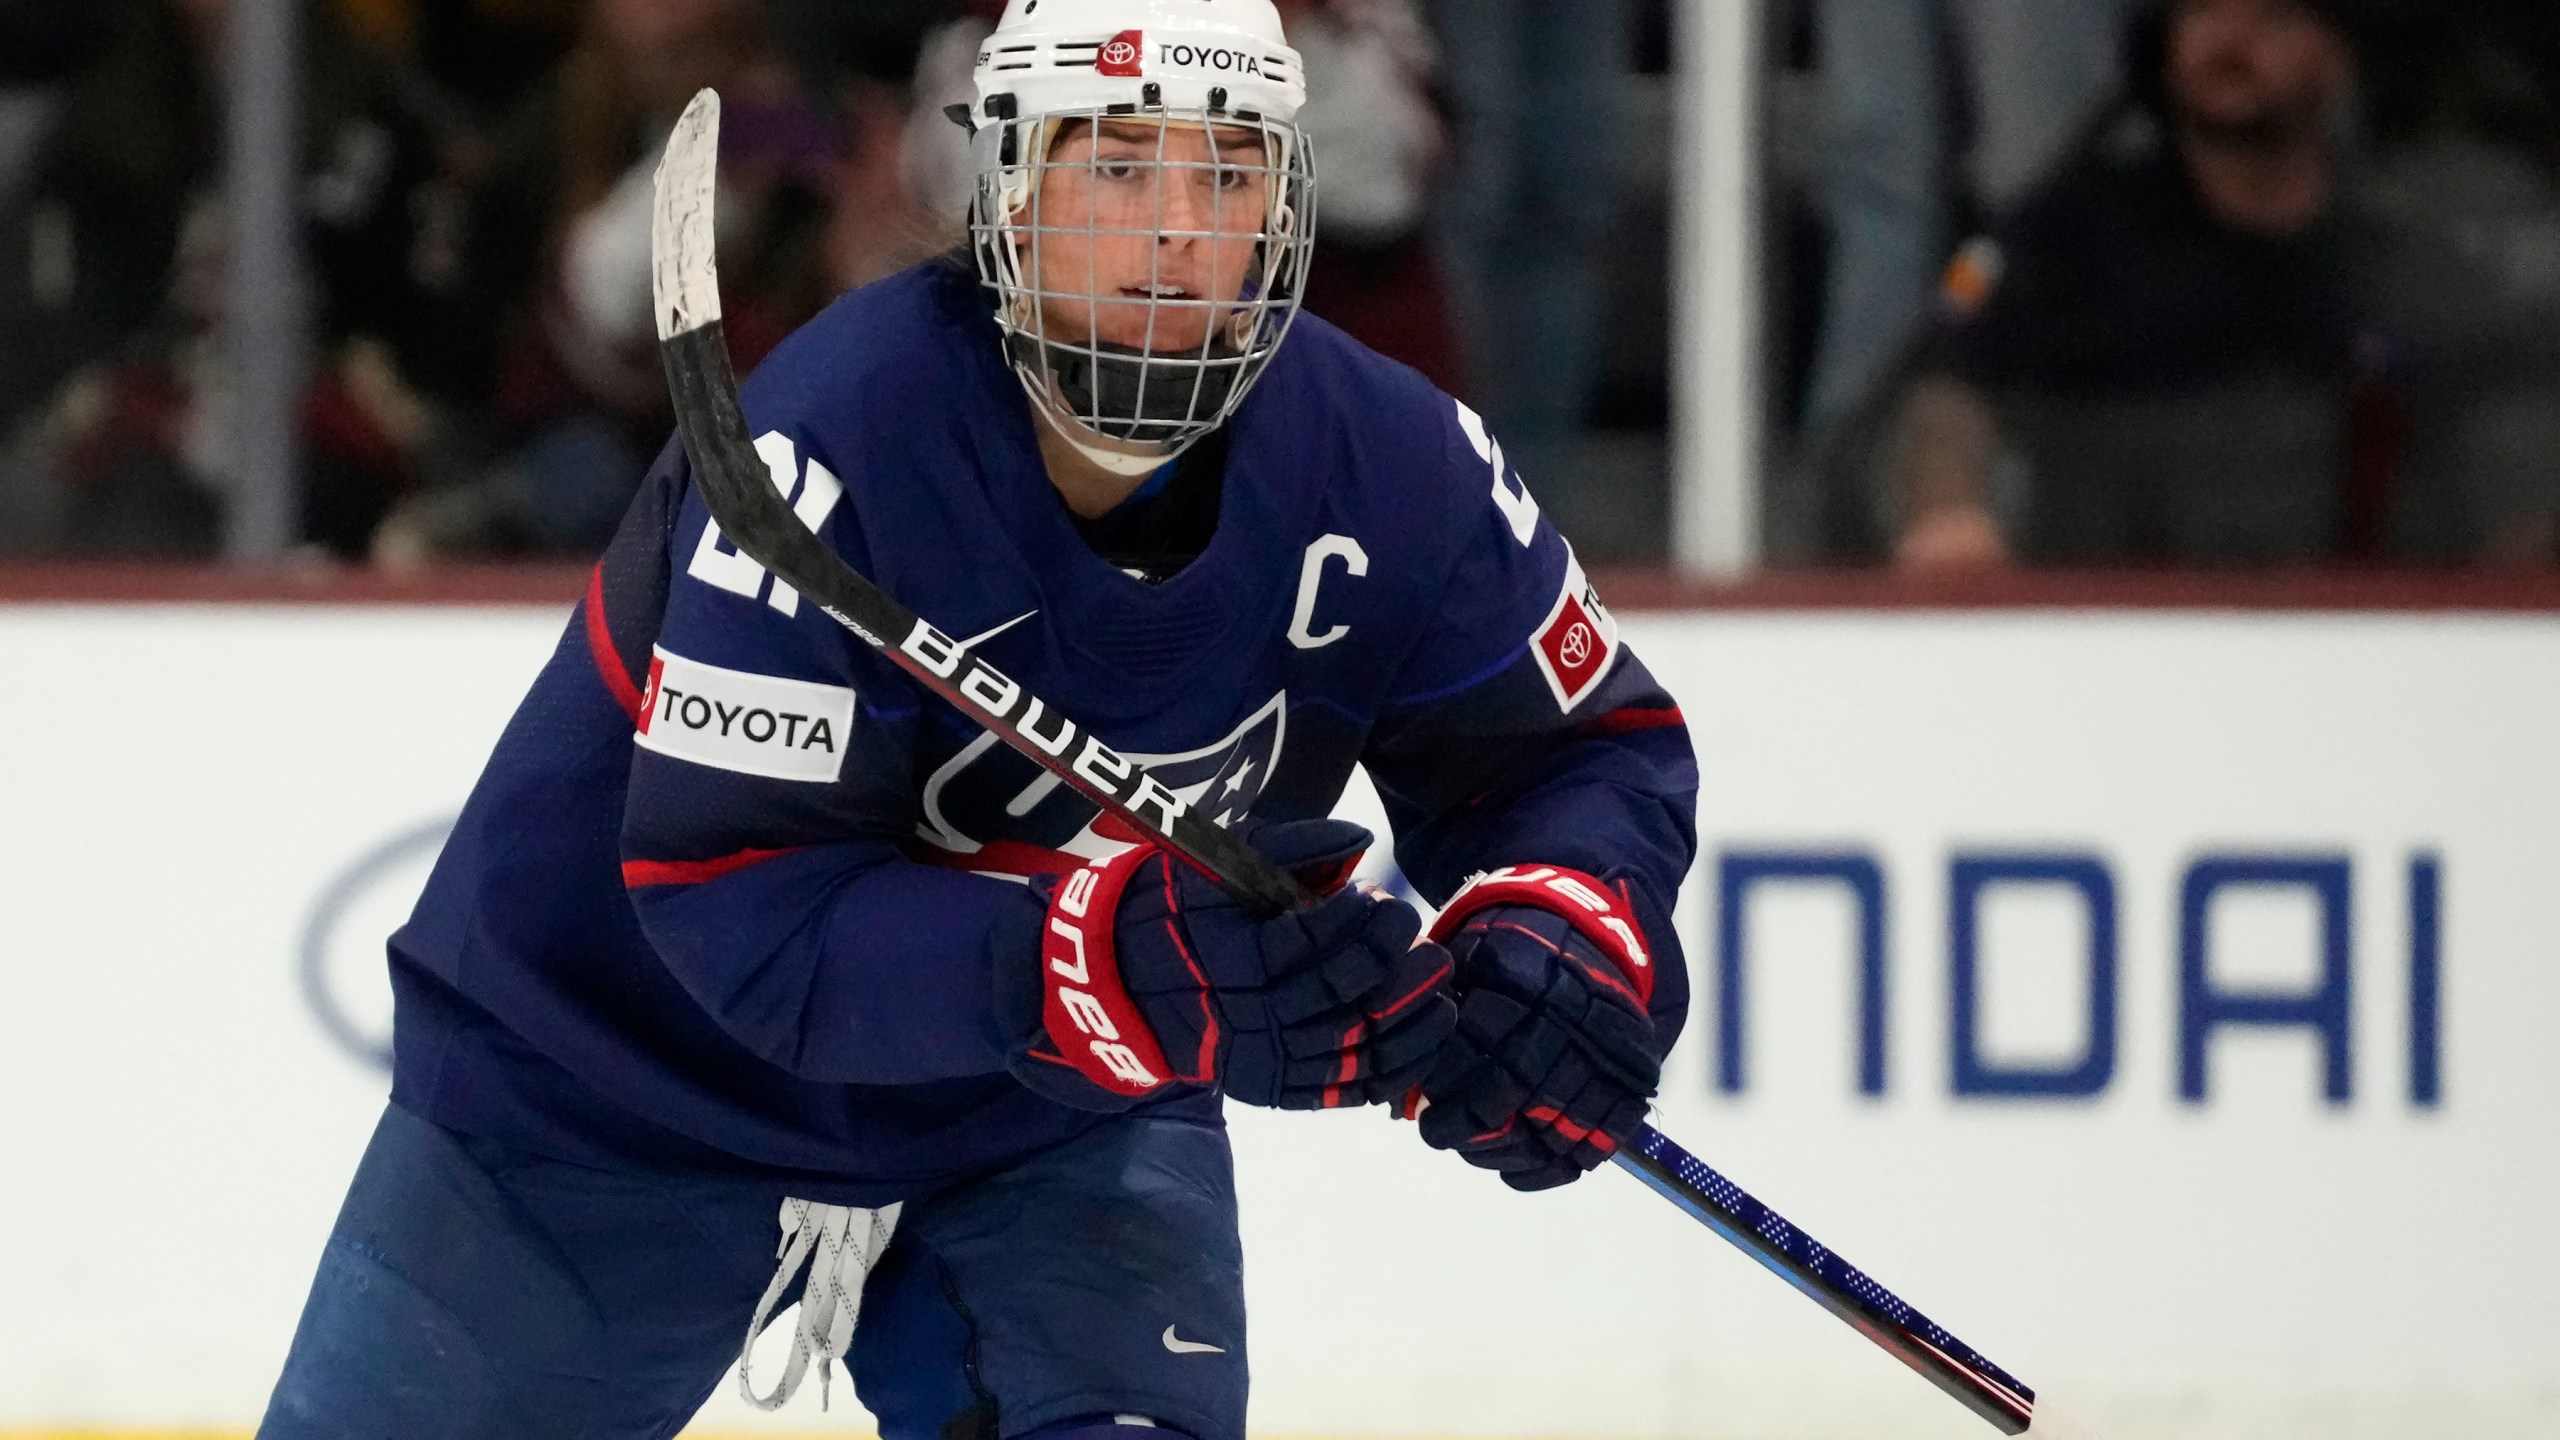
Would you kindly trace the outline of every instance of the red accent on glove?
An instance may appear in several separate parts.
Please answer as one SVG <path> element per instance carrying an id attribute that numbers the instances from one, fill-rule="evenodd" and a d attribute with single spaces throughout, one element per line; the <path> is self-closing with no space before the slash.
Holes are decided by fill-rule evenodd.
<path id="1" fill-rule="evenodd" d="M 1441 912 L 1430 933 L 1430 939 L 1447 945 L 1470 916 L 1497 905 L 1525 905 L 1559 914 L 1610 958 L 1640 1008 L 1649 1008 L 1655 973 L 1648 943 L 1634 913 L 1632 898 L 1623 888 L 1614 892 L 1603 882 L 1583 872 L 1552 866 L 1510 866 L 1476 877 L 1460 889 Z"/>
<path id="2" fill-rule="evenodd" d="M 1345 1032 L 1340 1042 L 1342 1060 L 1339 1073 L 1334 1082 L 1325 1088 L 1320 1107 L 1325 1109 L 1340 1108 L 1342 1104 L 1342 1087 L 1357 1078 L 1359 1057 L 1356 1048 L 1366 1028 L 1366 1021 L 1356 1021 Z"/>
<path id="3" fill-rule="evenodd" d="M 1568 1119 L 1553 1106 L 1540 1106 L 1525 1110 L 1524 1117 L 1534 1122 L 1548 1126 L 1569 1142 L 1581 1142 L 1587 1140 L 1597 1149 L 1605 1154 L 1614 1152 L 1618 1143 L 1606 1134 L 1586 1128 Z M 1510 1128 L 1507 1121 L 1504 1130 Z"/>
<path id="4" fill-rule="evenodd" d="M 1324 865 L 1313 865 L 1300 868 L 1294 872 L 1302 885 L 1318 899 L 1330 898 L 1350 882 L 1366 853 L 1365 849 Z"/>
<path id="5" fill-rule="evenodd" d="M 1117 963 L 1113 928 L 1120 900 L 1135 873 L 1159 852 L 1142 847 L 1069 873 L 1053 895 L 1041 935 L 1044 1027 L 1060 1058 L 1094 1084 L 1122 1097 L 1145 1097 L 1169 1083 L 1172 1074 L 1154 1034 L 1125 989 Z"/>

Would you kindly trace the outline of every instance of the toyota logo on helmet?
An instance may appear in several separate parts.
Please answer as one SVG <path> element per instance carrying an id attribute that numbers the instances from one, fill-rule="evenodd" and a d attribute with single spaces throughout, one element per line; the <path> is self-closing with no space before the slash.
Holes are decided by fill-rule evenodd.
<path id="1" fill-rule="evenodd" d="M 1142 30 L 1125 30 L 1103 45 L 1097 54 L 1096 69 L 1101 75 L 1126 78 L 1143 74 L 1144 37 Z"/>

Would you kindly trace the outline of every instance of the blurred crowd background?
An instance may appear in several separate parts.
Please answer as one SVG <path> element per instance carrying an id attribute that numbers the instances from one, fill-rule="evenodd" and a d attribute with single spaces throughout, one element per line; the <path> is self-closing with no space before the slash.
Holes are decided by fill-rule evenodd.
<path id="1" fill-rule="evenodd" d="M 2550 565 L 2560 560 L 2560 5 L 2532 0 L 1767 0 L 1765 137 L 1770 559 L 1947 571 L 2018 565 Z M 666 125 L 698 86 L 725 94 L 723 256 L 730 334 L 746 364 L 839 293 L 931 256 L 959 239 L 967 191 L 965 139 L 942 110 L 962 98 L 995 0 L 309 0 L 301 13 L 299 546 L 305 554 L 385 567 L 588 554 L 600 547 L 670 423 L 649 331 L 647 177 Z M 1668 531 L 1674 0 L 1281 0 L 1308 69 L 1323 207 L 1309 306 L 1486 411 L 1542 501 L 1594 561 L 1660 562 Z M 246 476 L 236 436 L 224 116 L 234 0 L 0 0 L 0 558 L 214 558 Z"/>
<path id="2" fill-rule="evenodd" d="M 1873 561 L 1938 572 L 2018 564 L 2550 566 L 2560 520 L 2560 5 L 2522 0 L 1808 0 L 1787 61 L 1782 135 L 1786 277 L 1776 281 L 1791 458 L 1772 493 L 1772 553 L 1782 558 Z"/>

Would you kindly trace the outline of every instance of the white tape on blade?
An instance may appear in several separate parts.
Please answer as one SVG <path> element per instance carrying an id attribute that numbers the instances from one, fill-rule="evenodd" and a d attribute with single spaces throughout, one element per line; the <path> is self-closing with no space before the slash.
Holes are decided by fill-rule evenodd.
<path id="1" fill-rule="evenodd" d="M 656 172 L 652 256 L 652 280 L 659 339 L 669 340 L 721 319 L 714 218 L 720 112 L 719 95 L 707 87 L 695 96 L 676 123 Z"/>

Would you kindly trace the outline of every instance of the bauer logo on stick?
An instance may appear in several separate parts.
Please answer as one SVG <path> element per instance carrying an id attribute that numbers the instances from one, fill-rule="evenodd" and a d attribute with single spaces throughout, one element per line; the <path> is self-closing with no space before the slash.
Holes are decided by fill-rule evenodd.
<path id="1" fill-rule="evenodd" d="M 1144 38 L 1142 30 L 1129 30 L 1121 33 L 1103 45 L 1098 52 L 1096 68 L 1101 75 L 1116 77 L 1137 77 L 1143 73 Z"/>

